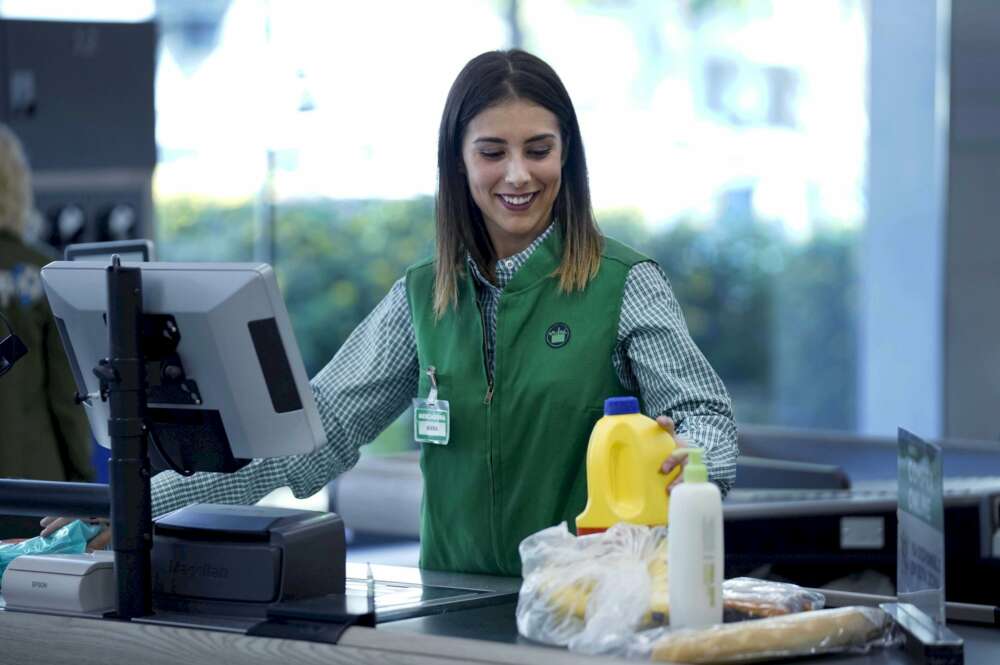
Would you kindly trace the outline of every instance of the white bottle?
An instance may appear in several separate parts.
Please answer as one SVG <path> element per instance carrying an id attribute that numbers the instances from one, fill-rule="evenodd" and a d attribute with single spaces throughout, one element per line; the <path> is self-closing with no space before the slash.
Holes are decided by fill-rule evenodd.
<path id="1" fill-rule="evenodd" d="M 691 448 L 684 472 L 684 481 L 675 487 L 670 493 L 667 566 L 670 620 L 671 628 L 700 628 L 722 623 L 722 588 L 724 553 L 721 494 L 716 485 L 708 481 L 707 470 L 702 461 L 702 449 Z"/>

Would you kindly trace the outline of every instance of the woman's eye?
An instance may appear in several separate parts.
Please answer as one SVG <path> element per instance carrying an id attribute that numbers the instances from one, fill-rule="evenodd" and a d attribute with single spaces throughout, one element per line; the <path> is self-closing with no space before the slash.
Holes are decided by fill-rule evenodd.
<path id="1" fill-rule="evenodd" d="M 503 151 L 480 151 L 480 155 L 486 159 L 493 160 L 500 159 L 503 155 Z"/>
<path id="2" fill-rule="evenodd" d="M 546 148 L 534 149 L 528 151 L 529 156 L 536 158 L 542 158 L 550 154 L 552 150 L 551 148 L 547 147 Z"/>

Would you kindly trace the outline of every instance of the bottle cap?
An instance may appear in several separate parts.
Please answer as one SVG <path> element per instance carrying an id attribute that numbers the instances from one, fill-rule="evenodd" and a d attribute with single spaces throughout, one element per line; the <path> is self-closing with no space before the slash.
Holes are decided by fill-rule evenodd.
<path id="1" fill-rule="evenodd" d="M 604 416 L 615 415 L 640 413 L 638 398 L 630 396 L 623 397 L 614 397 L 606 399 L 604 403 Z"/>
<path id="2" fill-rule="evenodd" d="M 693 448 L 688 448 L 687 458 L 687 462 L 684 468 L 683 478 L 685 483 L 696 482 L 708 482 L 707 468 L 703 464 L 703 449 L 694 447 Z"/>

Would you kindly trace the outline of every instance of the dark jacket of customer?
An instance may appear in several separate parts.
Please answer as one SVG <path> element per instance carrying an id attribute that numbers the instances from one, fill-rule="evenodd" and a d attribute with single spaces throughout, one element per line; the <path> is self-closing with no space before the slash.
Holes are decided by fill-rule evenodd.
<path id="1" fill-rule="evenodd" d="M 45 255 L 26 246 L 22 240 L 33 205 L 30 170 L 21 143 L 9 128 L 0 123 L 0 310 L 29 350 L 0 380 L 0 478 L 85 481 L 94 479 L 90 460 L 91 436 L 83 407 L 74 403 L 75 383 L 41 284 L 40 268 L 50 260 Z M 0 328 L 0 339 L 9 332 Z"/>
<path id="2" fill-rule="evenodd" d="M 0 230 L 0 310 L 29 350 L 0 381 L 0 477 L 51 480 L 92 481 L 94 473 L 90 460 L 90 432 L 83 408 L 74 402 L 75 384 L 51 313 L 43 291 L 39 270 L 49 259 L 24 245 L 8 231 Z"/>

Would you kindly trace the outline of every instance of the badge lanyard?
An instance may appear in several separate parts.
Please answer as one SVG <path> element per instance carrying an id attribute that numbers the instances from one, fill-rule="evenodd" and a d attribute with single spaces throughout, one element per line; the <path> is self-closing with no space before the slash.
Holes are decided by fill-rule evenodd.
<path id="1" fill-rule="evenodd" d="M 445 445 L 449 442 L 450 419 L 449 403 L 445 400 L 438 399 L 438 388 L 436 378 L 436 370 L 434 366 L 429 366 L 426 371 L 430 381 L 430 389 L 426 399 L 417 398 L 413 399 L 414 426 L 414 439 L 419 443 L 430 443 L 440 445 Z"/>

